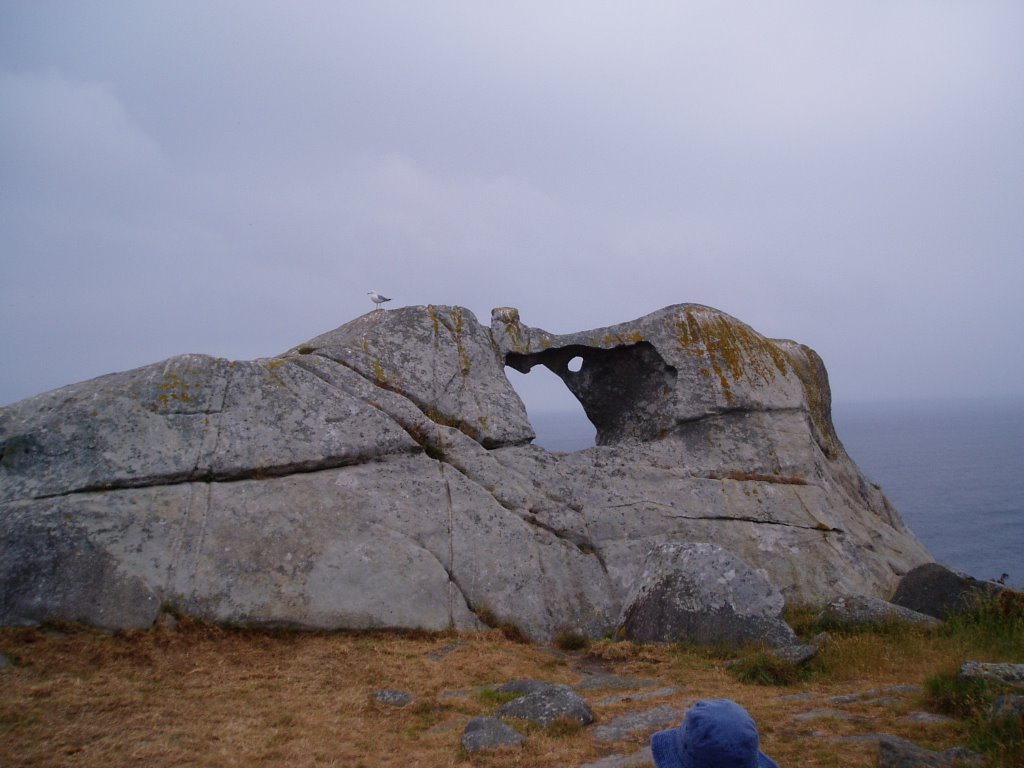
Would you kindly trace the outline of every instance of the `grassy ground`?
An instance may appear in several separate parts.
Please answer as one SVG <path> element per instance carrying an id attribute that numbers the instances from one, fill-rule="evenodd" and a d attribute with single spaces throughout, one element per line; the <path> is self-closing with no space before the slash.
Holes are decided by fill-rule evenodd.
<path id="1" fill-rule="evenodd" d="M 501 701 L 492 688 L 511 679 L 530 678 L 573 684 L 586 672 L 605 671 L 681 689 L 666 699 L 602 702 L 618 691 L 584 691 L 599 722 L 668 703 L 684 708 L 698 698 L 729 697 L 746 706 L 760 726 L 763 750 L 784 766 L 875 766 L 877 745 L 869 741 L 837 742 L 835 738 L 881 732 L 897 734 L 934 750 L 965 743 L 978 736 L 972 709 L 961 711 L 954 723 L 926 725 L 900 721 L 901 714 L 948 705 L 936 698 L 935 685 L 882 702 L 870 697 L 843 707 L 853 718 L 795 719 L 829 697 L 897 685 L 918 685 L 953 674 L 964 659 L 1024 661 L 1024 619 L 1017 617 L 1007 633 L 969 625 L 930 631 L 880 627 L 868 632 L 836 635 L 817 660 L 784 685 L 742 683 L 724 663 L 724 654 L 681 646 L 645 646 L 603 640 L 569 652 L 514 642 L 498 630 L 468 635 L 278 633 L 221 629 L 184 620 L 174 629 L 108 634 L 70 626 L 0 630 L 0 649 L 14 664 L 0 671 L 0 766 L 306 766 L 577 766 L 609 753 L 632 753 L 648 742 L 649 732 L 615 744 L 597 744 L 588 729 L 561 728 L 549 733 L 533 731 L 525 747 L 468 757 L 460 748 L 461 730 L 471 717 L 493 713 Z M 1020 727 L 991 749 L 996 765 L 1021 765 Z M 413 692 L 416 700 L 400 710 L 376 703 L 372 691 L 391 688 Z M 806 612 L 789 617 L 801 633 L 815 631 Z"/>

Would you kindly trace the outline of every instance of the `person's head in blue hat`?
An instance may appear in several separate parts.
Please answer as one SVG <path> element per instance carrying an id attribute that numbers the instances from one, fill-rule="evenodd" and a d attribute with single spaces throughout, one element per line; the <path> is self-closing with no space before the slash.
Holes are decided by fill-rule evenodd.
<path id="1" fill-rule="evenodd" d="M 655 733 L 651 741 L 652 751 L 657 768 L 779 768 L 775 762 L 760 751 L 758 731 L 752 717 L 740 706 L 729 699 L 699 701 L 688 711 L 682 724 L 676 728 Z"/>

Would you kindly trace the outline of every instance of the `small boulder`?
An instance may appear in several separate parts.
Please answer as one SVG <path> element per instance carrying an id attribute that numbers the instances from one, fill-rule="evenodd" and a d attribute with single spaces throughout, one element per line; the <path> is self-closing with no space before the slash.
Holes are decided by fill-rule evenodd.
<path id="1" fill-rule="evenodd" d="M 762 643 L 772 647 L 785 647 L 799 644 L 796 636 L 783 618 L 784 601 L 780 592 L 764 577 L 731 552 L 710 543 L 658 544 L 650 550 L 620 616 L 620 631 L 626 638 L 641 642 L 673 642 L 684 640 L 704 645 L 739 647 L 753 643 Z"/>
<path id="2" fill-rule="evenodd" d="M 980 598 L 992 597 L 1007 588 L 995 583 L 982 581 L 937 563 L 926 563 L 911 570 L 901 579 L 891 600 L 895 604 L 941 619 L 970 607 L 972 603 Z"/>
<path id="3" fill-rule="evenodd" d="M 526 741 L 525 737 L 497 718 L 493 717 L 478 717 L 469 721 L 464 730 L 461 739 L 461 743 L 466 752 L 473 753 L 488 749 L 493 749 L 505 746 L 514 746 L 522 744 Z"/>
<path id="4" fill-rule="evenodd" d="M 819 651 L 819 647 L 814 644 L 797 644 L 774 649 L 770 653 L 782 662 L 796 666 L 801 666 L 816 657 Z"/>
<path id="5" fill-rule="evenodd" d="M 940 626 L 941 621 L 930 615 L 923 614 L 905 607 L 884 601 L 879 598 L 863 595 L 849 595 L 838 597 L 828 603 L 817 618 L 819 623 L 848 627 L 899 622 L 926 627 Z"/>
<path id="6" fill-rule="evenodd" d="M 566 719 L 587 725 L 594 721 L 593 714 L 586 702 L 570 686 L 557 684 L 546 684 L 544 687 L 505 703 L 496 711 L 499 718 L 511 718 L 525 720 L 537 723 L 546 728 L 557 720 Z"/>
<path id="7" fill-rule="evenodd" d="M 398 690 L 389 689 L 387 690 L 377 690 L 372 693 L 373 698 L 379 703 L 388 706 L 400 708 L 405 706 L 412 702 L 414 698 L 410 693 Z"/>
<path id="8" fill-rule="evenodd" d="M 989 663 L 968 660 L 963 663 L 958 675 L 962 679 L 980 679 L 1016 687 L 1024 687 L 1024 664 L 1004 663 Z"/>
<path id="9" fill-rule="evenodd" d="M 984 765 L 984 759 L 979 753 L 957 747 L 938 752 L 925 749 L 907 740 L 883 734 L 879 741 L 878 768 L 951 768 L 964 765 Z"/>

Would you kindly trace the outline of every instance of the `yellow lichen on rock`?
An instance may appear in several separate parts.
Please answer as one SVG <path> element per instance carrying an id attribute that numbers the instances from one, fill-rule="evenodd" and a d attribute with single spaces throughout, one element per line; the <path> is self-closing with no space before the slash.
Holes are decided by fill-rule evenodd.
<path id="1" fill-rule="evenodd" d="M 731 382 L 758 377 L 766 383 L 772 383 L 778 374 L 785 375 L 788 369 L 786 353 L 775 344 L 743 324 L 721 313 L 687 307 L 680 312 L 674 323 L 679 348 L 688 355 L 695 357 L 706 357 L 719 382 L 726 399 L 731 402 L 733 398 Z M 700 374 L 706 376 L 711 375 L 707 368 L 700 368 Z"/>

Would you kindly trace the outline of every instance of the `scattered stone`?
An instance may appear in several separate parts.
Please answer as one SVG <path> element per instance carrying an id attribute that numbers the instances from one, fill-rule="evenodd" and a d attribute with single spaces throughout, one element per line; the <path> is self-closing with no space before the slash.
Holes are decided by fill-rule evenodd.
<path id="1" fill-rule="evenodd" d="M 579 766 L 579 768 L 643 768 L 653 765 L 653 756 L 650 747 L 648 746 L 629 755 L 610 755 L 602 758 L 596 761 Z"/>
<path id="2" fill-rule="evenodd" d="M 883 735 L 879 744 L 878 768 L 951 768 L 958 765 L 984 765 L 984 758 L 978 753 L 957 747 L 938 752 L 925 749 L 909 741 L 889 735 Z"/>
<path id="3" fill-rule="evenodd" d="M 885 601 L 879 598 L 865 595 L 848 595 L 835 598 L 829 602 L 817 617 L 817 621 L 843 626 L 851 627 L 892 622 L 902 622 L 919 626 L 930 627 L 939 626 L 942 622 L 931 616 L 897 605 Z"/>
<path id="4" fill-rule="evenodd" d="M 525 737 L 496 717 L 479 717 L 471 720 L 466 725 L 461 738 L 461 743 L 466 752 L 472 754 L 482 750 L 500 748 L 498 747 L 520 745 L 526 741 Z"/>
<path id="5" fill-rule="evenodd" d="M 970 608 L 976 600 L 994 596 L 1006 588 L 996 583 L 981 581 L 961 572 L 937 563 L 932 562 L 920 565 L 908 572 L 900 581 L 891 600 L 895 604 L 944 620 L 951 614 Z"/>
<path id="6" fill-rule="evenodd" d="M 441 648 L 436 650 L 429 654 L 428 658 L 434 661 L 438 661 L 453 652 L 465 646 L 466 642 L 457 641 L 444 646 Z"/>
<path id="7" fill-rule="evenodd" d="M 923 688 L 921 685 L 911 684 L 901 684 L 897 685 L 887 686 L 878 690 L 885 693 L 910 694 L 917 694 L 922 692 Z"/>
<path id="8" fill-rule="evenodd" d="M 597 704 L 603 706 L 619 703 L 626 701 L 642 701 L 669 696 L 679 693 L 681 689 L 674 687 L 666 687 L 655 690 L 633 693 L 635 692 L 612 695 L 599 700 Z"/>
<path id="9" fill-rule="evenodd" d="M 683 640 L 705 645 L 740 647 L 753 643 L 764 643 L 775 648 L 799 644 L 795 634 L 783 618 L 784 599 L 778 589 L 733 553 L 711 543 L 687 543 L 683 544 L 656 544 L 650 550 L 621 614 L 620 627 L 625 637 L 642 642 L 675 642 Z"/>
<path id="10" fill-rule="evenodd" d="M 8 668 L 13 666 L 13 662 L 6 654 L 0 653 L 0 669 Z"/>
<path id="11" fill-rule="evenodd" d="M 862 718 L 857 717 L 848 712 L 831 708 L 819 708 L 794 715 L 793 719 L 801 722 L 805 722 L 822 719 L 834 719 L 848 721 Z"/>
<path id="12" fill-rule="evenodd" d="M 959 673 L 960 679 L 982 679 L 1010 685 L 1016 687 L 1024 687 L 1024 664 L 1002 663 L 988 663 L 968 660 L 964 662 Z"/>
<path id="13" fill-rule="evenodd" d="M 879 696 L 881 697 L 870 699 L 865 699 L 862 703 L 871 705 L 884 706 L 894 706 L 902 702 L 900 698 L 893 696 Z"/>
<path id="14" fill-rule="evenodd" d="M 891 696 L 885 694 L 915 694 L 921 691 L 921 686 L 913 685 L 894 685 L 876 689 L 871 689 L 854 693 L 830 697 L 829 703 L 841 705 L 869 700 L 885 703 L 896 700 Z"/>
<path id="15" fill-rule="evenodd" d="M 879 742 L 889 734 L 875 732 L 843 736 L 825 735 L 832 743 L 860 743 Z"/>
<path id="16" fill-rule="evenodd" d="M 957 721 L 953 718 L 939 714 L 921 711 L 916 711 L 897 718 L 897 722 L 906 723 L 928 725 L 947 725 Z"/>
<path id="17" fill-rule="evenodd" d="M 638 731 L 652 731 L 672 726 L 681 722 L 686 710 L 680 710 L 670 705 L 665 705 L 654 709 L 643 712 L 630 713 L 613 719 L 607 723 L 594 727 L 592 735 L 594 739 L 601 742 L 612 742 L 624 739 Z"/>
<path id="18" fill-rule="evenodd" d="M 503 704 L 497 711 L 497 716 L 501 718 L 511 718 L 525 720 L 537 723 L 546 728 L 557 720 L 564 718 L 575 721 L 585 726 L 593 722 L 593 713 L 585 701 L 569 686 L 547 684 L 544 689 L 537 690 Z"/>
<path id="19" fill-rule="evenodd" d="M 780 660 L 784 662 L 795 666 L 799 666 L 806 663 L 818 655 L 819 650 L 818 646 L 811 644 L 802 645 L 797 644 L 771 650 L 771 654 Z"/>
<path id="20" fill-rule="evenodd" d="M 414 698 L 410 693 L 398 690 L 389 689 L 387 690 L 377 690 L 372 693 L 373 698 L 379 703 L 388 706 L 400 708 L 405 706 L 412 702 Z"/>
<path id="21" fill-rule="evenodd" d="M 803 692 L 798 694 L 790 694 L 777 697 L 776 701 L 783 702 L 793 702 L 810 700 L 816 696 L 809 692 Z"/>
<path id="22" fill-rule="evenodd" d="M 874 689 L 867 691 L 840 695 L 829 697 L 827 701 L 831 704 L 838 705 L 843 705 L 853 703 L 879 694 L 879 689 Z"/>
<path id="23" fill-rule="evenodd" d="M 658 680 L 622 677 L 614 674 L 598 674 L 590 676 L 585 676 L 583 680 L 574 687 L 578 690 L 626 689 L 652 687 L 659 684 Z"/>
<path id="24" fill-rule="evenodd" d="M 990 708 L 989 715 L 990 719 L 1000 719 L 1014 717 L 1024 717 L 1024 695 L 1012 694 L 1006 694 L 998 697 L 994 700 Z"/>

